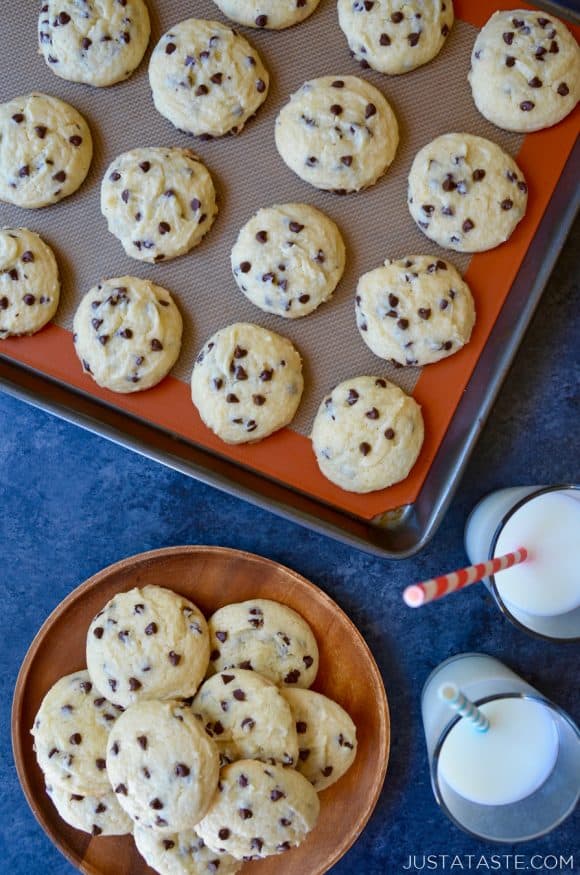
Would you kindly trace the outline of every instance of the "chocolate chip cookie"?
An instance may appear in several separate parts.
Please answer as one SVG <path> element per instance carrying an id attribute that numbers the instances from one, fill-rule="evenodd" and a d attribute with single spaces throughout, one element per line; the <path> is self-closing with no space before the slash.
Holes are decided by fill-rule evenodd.
<path id="1" fill-rule="evenodd" d="M 253 671 L 238 669 L 231 669 L 217 673 L 206 680 L 197 693 L 192 705 L 193 713 L 200 718 L 206 731 L 214 740 L 220 753 L 220 763 L 224 765 L 240 759 L 255 759 L 292 766 L 296 764 L 298 752 L 297 738 L 291 711 L 278 689 L 272 682 Z"/>
<path id="2" fill-rule="evenodd" d="M 427 237 L 445 248 L 463 252 L 478 252 L 494 248 L 508 239 L 526 213 L 528 187 L 522 172 L 514 160 L 496 144 L 486 139 L 465 133 L 450 133 L 438 137 L 421 149 L 414 159 L 409 176 L 408 195 L 408 206 L 414 220 Z"/>
<path id="3" fill-rule="evenodd" d="M 317 675 L 319 658 L 317 642 L 308 623 L 295 611 L 283 604 L 268 599 L 254 599 L 243 602 L 227 605 L 215 612 L 209 619 L 210 641 L 210 672 L 223 672 L 233 668 L 251 669 L 268 678 L 279 686 L 295 686 L 303 688 L 311 686 Z"/>
<path id="4" fill-rule="evenodd" d="M 117 157 L 106 171 L 101 186 L 101 211 L 108 222 L 109 231 L 120 240 L 127 255 L 138 260 L 155 263 L 182 255 L 196 246 L 210 229 L 217 214 L 215 189 L 210 173 L 191 150 L 179 148 L 161 148 L 150 147 L 131 150 Z"/>
<path id="5" fill-rule="evenodd" d="M 148 45 L 150 34 L 150 21 L 147 5 L 141 0 L 44 0 L 39 17 L 38 32 L 40 49 L 48 66 L 57 76 L 72 81 L 100 87 L 107 86 L 128 78 L 139 65 Z"/>
<path id="6" fill-rule="evenodd" d="M 573 36 L 562 21 L 540 10 L 515 10 L 494 13 L 480 32 L 473 48 L 469 78 L 476 106 L 485 118 L 504 129 L 520 132 L 532 132 L 556 124 L 573 111 L 580 97 L 580 50 Z"/>
<path id="7" fill-rule="evenodd" d="M 73 338 L 76 352 L 86 373 L 100 386 L 119 393 L 129 393 L 145 390 L 159 383 L 170 371 L 178 357 L 181 347 L 182 319 L 178 308 L 167 290 L 147 280 L 129 276 L 102 280 L 83 297 L 75 314 L 73 325 Z"/>
<path id="8" fill-rule="evenodd" d="M 102 795 L 110 790 L 105 764 L 106 749 L 109 732 L 122 711 L 103 696 L 92 682 L 88 671 L 80 671 L 62 678 L 45 694 L 31 731 L 34 738 L 34 748 L 39 765 L 44 773 L 48 785 L 66 792 L 84 795 Z"/>
<path id="9" fill-rule="evenodd" d="M 119 719 L 109 738 L 106 761 L 108 777 L 120 804 L 133 820 L 141 826 L 163 833 L 174 833 L 190 829 L 205 815 L 216 792 L 219 774 L 219 759 L 216 747 L 190 709 L 175 702 L 143 701 L 132 706 Z"/>
<path id="10" fill-rule="evenodd" d="M 55 97 L 33 92 L 0 105 L 0 200 L 28 209 L 44 207 L 57 202 L 70 195 L 78 189 L 86 177 L 92 160 L 93 148 L 90 130 L 84 118 L 74 107 Z"/>
<path id="11" fill-rule="evenodd" d="M 461 349 L 469 341 L 475 320 L 475 309 L 470 289 L 456 269 L 448 262 L 434 256 L 415 255 L 396 260 L 387 259 L 384 266 L 364 274 L 359 281 L 355 297 L 357 326 L 365 343 L 378 356 L 396 365 L 421 367 L 449 356 Z"/>
<path id="12" fill-rule="evenodd" d="M 343 489 L 350 492 L 365 493 L 386 488 L 406 478 L 417 460 L 424 439 L 424 427 L 420 406 L 397 386 L 381 377 L 362 376 L 346 380 L 335 388 L 322 402 L 315 419 L 312 432 L 313 447 L 319 467 L 323 475 Z"/>
<path id="13" fill-rule="evenodd" d="M 0 232 L 0 339 L 12 336 L 35 334 L 55 316 L 60 296 L 60 283 L 58 267 L 52 250 L 37 234 L 25 228 L 2 228 Z"/>
<path id="14" fill-rule="evenodd" d="M 320 807 L 317 794 L 312 786 L 299 772 L 274 765 L 267 765 L 251 760 L 242 760 L 222 768 L 218 791 L 207 814 L 196 826 L 196 830 L 208 846 L 215 850 L 228 853 L 237 859 L 257 859 L 282 853 L 300 844 L 316 824 Z"/>
<path id="15" fill-rule="evenodd" d="M 275 333 L 250 323 L 236 323 L 218 331 L 204 346 L 197 357 L 191 380 L 193 402 L 205 424 L 226 443 L 237 444 L 261 440 L 288 424 L 294 417 L 302 396 L 303 382 L 301 357 L 290 341 Z"/>
<path id="16" fill-rule="evenodd" d="M 345 35 L 352 53 L 365 69 L 370 67 L 381 72 L 393 75 L 405 73 L 429 62 L 439 53 L 453 25 L 454 15 L 452 0 L 430 0 L 426 3 L 420 0 L 338 0 L 339 24 Z"/>
<path id="17" fill-rule="evenodd" d="M 154 102 L 158 111 L 180 130 L 205 138 L 240 132 L 249 118 L 253 116 L 267 97 L 269 85 L 269 75 L 258 53 L 244 37 L 219 22 L 191 18 L 177 24 L 161 38 L 152 54 L 149 73 Z"/>
<path id="18" fill-rule="evenodd" d="M 399 140 L 398 124 L 394 113 L 384 96 L 371 84 L 355 76 L 328 76 L 308 81 L 293 95 L 277 116 L 275 131 L 276 145 L 283 160 L 301 179 L 320 189 L 331 190 L 341 194 L 357 191 L 372 185 L 384 174 L 394 159 Z"/>
<path id="19" fill-rule="evenodd" d="M 306 316 L 331 297 L 343 273 L 345 264 L 345 247 L 339 229 L 325 214 L 310 205 L 290 203 L 260 209 L 241 230 L 231 253 L 232 270 L 238 286 L 250 301 L 264 311 L 290 319 Z"/>
<path id="20" fill-rule="evenodd" d="M 87 634 L 87 663 L 93 682 L 99 690 L 117 704 L 126 707 L 147 699 L 164 699 L 185 698 L 194 695 L 206 672 L 209 655 L 209 638 L 207 624 L 199 609 L 190 601 L 170 590 L 155 586 L 147 586 L 118 594 L 108 602 L 92 621 Z"/>
<path id="21" fill-rule="evenodd" d="M 318 792 L 330 786 L 340 779 L 350 767 L 354 761 L 357 749 L 356 728 L 348 713 L 339 705 L 325 696 L 310 690 L 294 689 L 286 687 L 280 691 L 292 710 L 298 738 L 299 754 L 297 766 L 298 771 L 310 781 Z"/>

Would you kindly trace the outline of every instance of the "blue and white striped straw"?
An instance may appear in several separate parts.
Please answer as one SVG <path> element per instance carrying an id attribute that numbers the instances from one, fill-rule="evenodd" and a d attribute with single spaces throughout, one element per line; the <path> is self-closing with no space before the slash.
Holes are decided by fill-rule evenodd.
<path id="1" fill-rule="evenodd" d="M 454 683 L 446 683 L 440 687 L 438 692 L 439 698 L 443 701 L 461 716 L 470 722 L 475 730 L 482 733 L 487 732 L 490 726 L 489 721 L 473 702 L 470 701 L 458 688 Z"/>

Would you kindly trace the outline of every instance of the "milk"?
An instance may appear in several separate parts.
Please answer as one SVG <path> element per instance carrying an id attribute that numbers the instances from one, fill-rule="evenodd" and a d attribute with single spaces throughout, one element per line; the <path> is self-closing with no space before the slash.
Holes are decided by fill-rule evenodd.
<path id="1" fill-rule="evenodd" d="M 467 522 L 465 533 L 465 547 L 471 562 L 476 563 L 525 546 L 531 557 L 524 562 L 484 580 L 502 611 L 512 620 L 526 629 L 545 638 L 556 640 L 571 640 L 580 638 L 580 489 L 576 487 L 548 487 L 529 486 L 501 489 L 485 497 L 473 510 Z"/>
<path id="2" fill-rule="evenodd" d="M 494 552 L 494 556 L 499 556 L 525 545 L 531 555 L 528 560 L 496 575 L 496 587 L 502 599 L 509 605 L 536 616 L 553 616 L 566 613 L 580 606 L 580 500 L 569 494 L 557 492 L 549 492 L 530 499 L 507 520 L 498 537 Z"/>
<path id="3" fill-rule="evenodd" d="M 484 805 L 510 805 L 532 794 L 542 786 L 552 772 L 558 755 L 558 736 L 552 716 L 543 705 L 530 699 L 508 698 L 491 701 L 479 707 L 491 724 L 487 732 L 477 732 L 466 718 L 460 719 L 447 736 L 439 757 L 438 776 L 440 782 L 444 782 L 465 799 Z"/>
<path id="4" fill-rule="evenodd" d="M 421 696 L 422 714 L 432 786 L 437 804 L 453 822 L 471 834 L 487 841 L 513 843 L 531 840 L 547 833 L 573 812 L 580 799 L 580 731 L 569 716 L 513 671 L 494 657 L 480 653 L 463 653 L 450 658 L 435 668 L 426 681 Z M 481 710 L 490 722 L 488 732 L 478 732 L 466 717 L 458 719 L 454 710 L 440 698 L 440 690 L 447 685 L 454 685 Z"/>

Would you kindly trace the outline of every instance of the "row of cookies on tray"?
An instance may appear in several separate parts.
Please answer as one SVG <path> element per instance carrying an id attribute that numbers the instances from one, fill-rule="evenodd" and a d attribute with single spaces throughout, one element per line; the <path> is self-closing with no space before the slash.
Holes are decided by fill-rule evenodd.
<path id="1" fill-rule="evenodd" d="M 132 834 L 145 861 L 163 875 L 183 870 L 236 872 L 243 861 L 282 853 L 301 843 L 314 826 L 320 809 L 318 793 L 339 780 L 354 762 L 357 749 L 356 726 L 341 705 L 309 689 L 318 672 L 318 645 L 308 623 L 296 612 L 277 602 L 259 599 L 224 606 L 207 621 L 194 603 L 169 590 L 154 585 L 116 594 L 93 619 L 87 632 L 87 668 L 57 680 L 45 696 L 33 724 L 34 748 L 50 796 L 62 819 L 93 836 Z"/>
<path id="2" fill-rule="evenodd" d="M 575 41 L 557 18 L 530 10 L 494 12 L 478 37 L 472 53 L 472 68 L 469 79 L 475 103 L 482 114 L 501 128 L 527 132 L 554 124 L 570 112 L 578 101 L 580 59 Z M 213 121 L 221 115 L 217 135 L 240 129 L 241 102 L 255 91 L 255 83 L 248 87 L 251 72 L 244 63 L 232 73 L 235 65 L 228 63 L 228 76 L 216 64 L 248 56 L 247 41 L 219 23 L 192 19 L 175 26 L 156 46 L 150 68 L 151 85 L 161 112 L 182 127 L 193 116 L 206 114 L 207 129 L 199 121 L 200 133 L 215 135 L 206 104 L 217 101 L 221 106 L 212 108 Z M 38 23 L 39 48 L 49 68 L 61 78 L 100 87 L 113 84 L 131 76 L 145 55 L 151 32 L 148 9 L 144 0 L 110 0 L 100 7 L 80 5 L 72 0 L 43 0 Z M 429 4 L 388 0 L 337 0 L 338 24 L 346 37 L 351 53 L 364 66 L 391 75 L 403 74 L 431 61 L 441 50 L 454 24 L 453 0 L 438 0 Z M 213 0 L 226 17 L 248 27 L 275 30 L 301 23 L 314 12 L 320 0 Z M 183 83 L 182 98 L 176 98 L 175 80 L 181 76 L 183 67 L 196 68 L 194 77 Z M 264 71 L 262 100 L 250 97 L 255 110 L 266 96 L 268 81 L 264 65 L 252 54 L 253 59 Z M 226 106 L 233 94 L 237 99 L 237 120 Z M 211 50 L 219 39 L 223 40 L 218 57 L 212 57 Z M 206 53 L 199 59 L 194 50 Z"/>

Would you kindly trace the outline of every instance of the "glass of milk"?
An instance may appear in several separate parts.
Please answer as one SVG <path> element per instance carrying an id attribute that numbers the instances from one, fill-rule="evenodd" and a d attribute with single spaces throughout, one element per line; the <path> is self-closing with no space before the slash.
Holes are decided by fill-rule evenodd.
<path id="1" fill-rule="evenodd" d="M 501 611 L 517 626 L 529 633 L 553 641 L 580 641 L 580 487 L 576 485 L 543 487 L 531 486 L 501 489 L 482 499 L 468 517 L 465 533 L 465 548 L 471 562 L 476 563 L 499 556 L 524 546 L 530 554 L 529 560 L 484 580 Z"/>
<path id="2" fill-rule="evenodd" d="M 580 796 L 580 730 L 565 713 L 497 659 L 481 653 L 465 653 L 452 657 L 438 666 L 428 678 L 422 692 L 422 715 L 430 765 L 431 781 L 436 800 L 446 815 L 458 826 L 472 835 L 492 842 L 509 843 L 523 842 L 546 834 L 563 821 L 574 809 Z M 454 683 L 484 714 L 491 723 L 487 732 L 478 732 L 468 720 L 458 716 L 439 697 L 439 690 L 445 683 Z"/>

